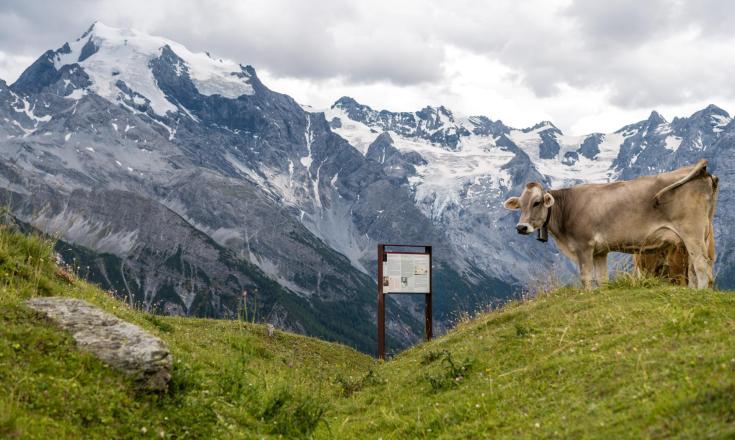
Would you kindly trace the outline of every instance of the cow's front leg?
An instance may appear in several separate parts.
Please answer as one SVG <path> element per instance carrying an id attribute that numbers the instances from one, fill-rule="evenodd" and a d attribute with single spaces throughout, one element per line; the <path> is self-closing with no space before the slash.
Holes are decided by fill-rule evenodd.
<path id="1" fill-rule="evenodd" d="M 591 290 L 592 286 L 593 258 L 592 250 L 591 249 L 587 251 L 577 252 L 577 257 L 582 285 L 585 290 Z"/>
<path id="2" fill-rule="evenodd" d="M 598 288 L 608 283 L 609 279 L 607 260 L 607 254 L 599 254 L 594 256 L 594 264 L 595 278 Z"/>

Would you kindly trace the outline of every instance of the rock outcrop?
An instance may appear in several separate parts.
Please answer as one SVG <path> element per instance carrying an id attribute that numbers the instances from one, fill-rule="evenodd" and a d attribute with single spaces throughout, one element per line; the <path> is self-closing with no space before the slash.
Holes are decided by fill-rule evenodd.
<path id="1" fill-rule="evenodd" d="M 166 391 L 171 377 L 172 357 L 166 344 L 161 340 L 145 331 L 138 326 L 122 320 L 82 300 L 70 298 L 54 297 L 29 299 L 26 303 L 29 307 L 42 314 L 63 329 L 71 333 L 80 349 L 88 351 L 109 365 L 132 377 L 144 389 L 154 391 Z"/>

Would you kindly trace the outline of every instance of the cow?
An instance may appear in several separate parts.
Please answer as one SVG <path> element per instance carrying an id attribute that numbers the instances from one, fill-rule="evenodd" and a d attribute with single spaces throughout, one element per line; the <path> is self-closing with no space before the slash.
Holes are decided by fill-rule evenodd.
<path id="1" fill-rule="evenodd" d="M 661 249 L 652 252 L 633 254 L 633 262 L 636 269 L 643 273 L 663 278 L 673 284 L 684 286 L 688 285 L 688 279 L 689 261 L 687 252 L 685 246 L 679 245 Z M 716 256 L 715 252 L 714 229 L 714 224 L 710 222 L 706 238 L 708 254 L 708 258 L 714 263 Z M 709 287 L 714 287 L 711 283 Z"/>
<path id="2" fill-rule="evenodd" d="M 637 254 L 683 246 L 687 251 L 688 281 L 689 287 L 706 288 L 713 283 L 713 260 L 710 256 L 706 239 L 714 213 L 717 197 L 718 178 L 706 172 L 706 160 L 700 160 L 697 164 L 657 175 L 609 183 L 585 184 L 563 189 L 547 190 L 538 182 L 528 183 L 519 197 L 511 197 L 504 202 L 505 208 L 522 211 L 516 229 L 519 234 L 528 235 L 537 230 L 539 240 L 546 241 L 548 232 L 552 234 L 560 250 L 578 264 L 581 281 L 586 290 L 592 287 L 593 276 L 598 285 L 608 282 L 607 256 L 610 251 Z"/>

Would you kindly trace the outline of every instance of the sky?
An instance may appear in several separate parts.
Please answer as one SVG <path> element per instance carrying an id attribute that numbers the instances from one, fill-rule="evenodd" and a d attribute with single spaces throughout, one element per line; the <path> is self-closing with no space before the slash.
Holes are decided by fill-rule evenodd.
<path id="1" fill-rule="evenodd" d="M 345 0 L 124 0 L 67 0 L 63 1 L 1 0 L 0 5 L 0 78 L 10 83 L 45 50 L 57 48 L 80 35 L 96 20 L 115 27 L 128 27 L 175 40 L 196 51 L 205 51 L 254 67 L 266 85 L 316 109 L 327 108 L 341 96 L 349 96 L 376 109 L 413 112 L 427 105 L 444 105 L 459 115 L 484 115 L 515 127 L 526 127 L 548 119 L 569 135 L 614 131 L 625 125 L 645 118 L 655 109 L 668 118 L 687 116 L 711 103 L 735 113 L 735 2 L 724 0 L 614 0 L 496 0 L 492 1 L 390 0 L 351 1 Z"/>

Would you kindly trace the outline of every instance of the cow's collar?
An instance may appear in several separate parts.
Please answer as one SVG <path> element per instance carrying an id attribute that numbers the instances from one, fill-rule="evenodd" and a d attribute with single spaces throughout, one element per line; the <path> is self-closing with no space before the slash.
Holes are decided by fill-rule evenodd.
<path id="1" fill-rule="evenodd" d="M 538 229 L 537 234 L 537 240 L 546 243 L 548 240 L 548 225 L 550 220 L 552 208 L 548 206 L 547 214 L 544 222 L 541 228 Z"/>

